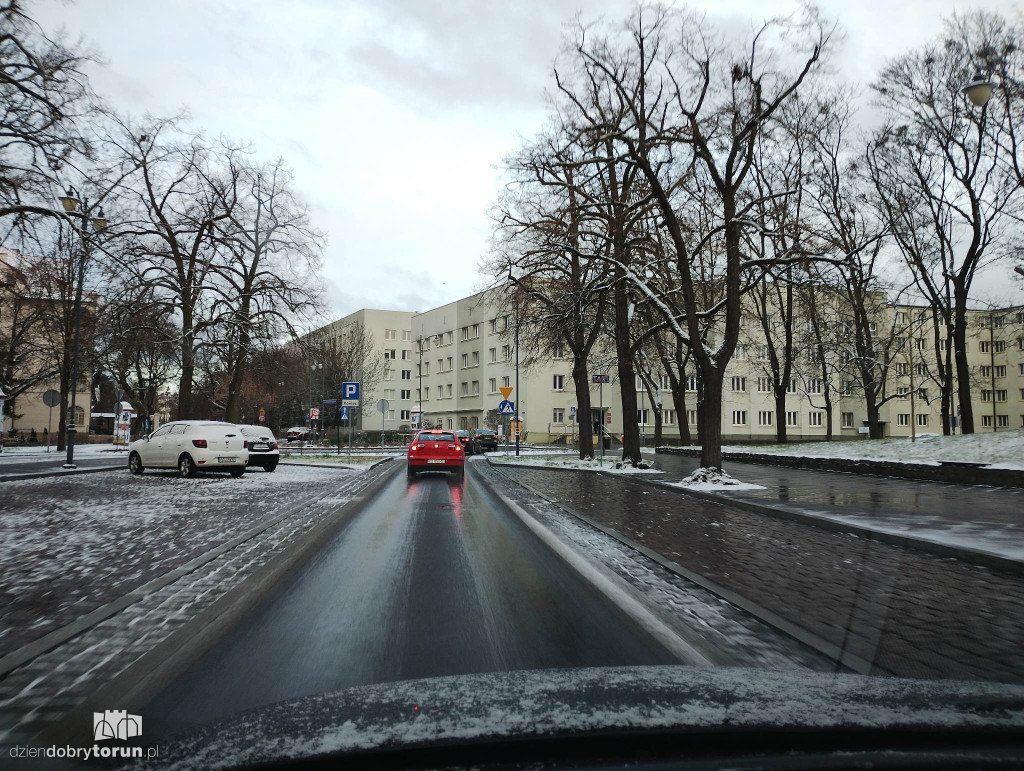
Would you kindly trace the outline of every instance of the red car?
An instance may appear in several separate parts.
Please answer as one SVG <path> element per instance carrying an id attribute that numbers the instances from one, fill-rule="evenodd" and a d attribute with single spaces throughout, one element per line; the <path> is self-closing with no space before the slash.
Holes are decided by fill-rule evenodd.
<path id="1" fill-rule="evenodd" d="M 436 429 L 420 431 L 409 447 L 407 455 L 408 459 L 407 474 L 411 478 L 421 471 L 451 471 L 456 478 L 460 478 L 464 475 L 465 453 L 461 443 L 452 431 Z"/>

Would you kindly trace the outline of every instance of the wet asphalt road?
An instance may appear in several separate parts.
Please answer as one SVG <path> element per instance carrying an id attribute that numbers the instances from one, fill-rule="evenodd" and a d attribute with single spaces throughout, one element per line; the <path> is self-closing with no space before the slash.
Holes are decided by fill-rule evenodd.
<path id="1" fill-rule="evenodd" d="M 404 472 L 392 478 L 348 525 L 303 567 L 205 653 L 141 711 L 147 721 L 147 734 L 171 735 L 183 729 L 243 710 L 293 697 L 364 684 L 435 676 L 523 669 L 680 663 L 673 655 L 543 545 L 480 481 L 469 463 L 465 481 L 459 483 L 443 475 L 428 475 L 407 482 Z"/>

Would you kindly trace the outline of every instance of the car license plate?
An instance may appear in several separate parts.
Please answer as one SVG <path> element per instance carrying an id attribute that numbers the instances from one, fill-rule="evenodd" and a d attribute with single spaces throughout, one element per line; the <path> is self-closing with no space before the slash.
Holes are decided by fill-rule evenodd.
<path id="1" fill-rule="evenodd" d="M 236 462 L 236 457 L 232 456 L 223 456 L 218 458 L 218 462 L 223 463 L 229 463 Z"/>
<path id="2" fill-rule="evenodd" d="M 427 462 L 429 464 L 444 464 L 446 460 L 442 459 L 428 459 Z"/>
<path id="3" fill-rule="evenodd" d="M 268 445 L 264 443 L 254 443 L 251 445 L 251 449 L 256 449 L 263 450 L 268 449 Z"/>

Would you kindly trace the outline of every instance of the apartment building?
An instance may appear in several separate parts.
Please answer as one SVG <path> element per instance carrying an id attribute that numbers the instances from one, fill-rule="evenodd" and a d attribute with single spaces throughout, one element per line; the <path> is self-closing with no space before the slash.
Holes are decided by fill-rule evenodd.
<path id="1" fill-rule="evenodd" d="M 0 246 L 0 338 L 4 360 L 0 361 L 0 375 L 11 380 L 2 384 L 9 397 L 4 410 L 2 428 L 6 443 L 12 443 L 14 433 L 26 439 L 34 435 L 37 443 L 46 444 L 46 434 L 58 431 L 60 409 L 46 407 L 42 395 L 49 390 L 60 390 L 56 359 L 58 346 L 50 337 L 53 327 L 51 314 L 57 313 L 53 300 L 26 296 L 25 289 L 29 284 L 22 273 L 20 254 L 16 251 Z M 75 423 L 81 435 L 87 432 L 91 416 L 91 376 L 86 370 L 80 376 L 75 402 Z M 84 300 L 86 313 L 93 313 L 95 306 L 88 295 Z M 10 399 L 20 382 L 31 382 L 30 386 Z M 54 375 L 32 382 L 37 374 L 49 370 Z"/>
<path id="2" fill-rule="evenodd" d="M 370 309 L 361 309 L 316 331 L 318 336 L 340 340 L 346 335 L 360 328 L 368 335 L 374 349 L 371 355 L 380 360 L 382 375 L 375 387 L 365 389 L 361 395 L 362 408 L 357 425 L 368 431 L 398 431 L 411 425 L 414 396 L 413 372 L 414 368 L 413 353 L 416 346 L 412 341 L 411 320 L 414 314 L 409 311 Z M 377 404 L 382 399 L 388 400 L 388 410 L 383 413 L 377 410 Z"/>
<path id="3" fill-rule="evenodd" d="M 360 320 L 380 346 L 390 371 L 375 393 L 363 396 L 371 410 L 379 397 L 387 398 L 392 406 L 382 423 L 388 431 L 421 424 L 458 430 L 480 427 L 502 399 L 500 387 L 510 387 L 530 442 L 570 442 L 580 429 L 595 431 L 599 424 L 614 436 L 622 432 L 623 418 L 614 368 L 607 370 L 611 381 L 602 388 L 591 384 L 592 415 L 587 419 L 574 415 L 577 399 L 571 376 L 572 361 L 557 345 L 548 358 L 520 368 L 517 388 L 512 318 L 505 313 L 497 290 L 490 290 L 420 313 L 363 310 L 331 325 L 339 329 Z M 976 431 L 1024 428 L 1024 309 L 1011 308 L 994 311 L 969 311 L 967 351 L 973 374 L 972 388 Z M 885 309 L 874 324 L 906 327 L 911 333 L 895 340 L 896 350 L 888 355 L 889 375 L 880 414 L 884 436 L 908 436 L 912 433 L 941 433 L 939 391 L 932 373 L 931 332 L 922 307 L 881 305 Z M 830 367 L 827 384 L 813 347 L 798 342 L 792 376 L 786 387 L 785 421 L 789 438 L 797 440 L 825 439 L 829 424 L 824 391 L 831 386 L 832 437 L 854 439 L 867 433 L 867 409 L 857 382 L 840 367 Z M 737 349 L 726 374 L 723 410 L 723 436 L 726 442 L 773 441 L 777 416 L 762 326 L 747 306 Z M 656 409 L 662 412 L 664 442 L 678 439 L 683 419 L 694 433 L 697 425 L 697 376 L 695 371 L 685 373 L 687 402 L 679 414 L 671 396 L 667 374 L 652 372 L 657 387 L 653 400 L 637 377 L 638 422 L 645 437 L 653 436 Z M 381 426 L 379 414 L 368 413 L 365 426 L 373 431 Z M 810 321 L 800 317 L 796 338 L 805 337 Z M 845 355 L 838 347 L 826 355 L 833 357 Z"/>

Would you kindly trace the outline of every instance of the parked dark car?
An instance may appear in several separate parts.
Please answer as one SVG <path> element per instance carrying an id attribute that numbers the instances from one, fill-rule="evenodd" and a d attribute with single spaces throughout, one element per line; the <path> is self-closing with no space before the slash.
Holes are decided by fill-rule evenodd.
<path id="1" fill-rule="evenodd" d="M 489 451 L 497 451 L 499 442 L 496 430 L 483 428 L 485 429 L 473 429 L 471 437 L 472 452 L 476 453 L 481 453 Z"/>
<path id="2" fill-rule="evenodd" d="M 470 455 L 473 454 L 472 439 L 470 432 L 467 430 L 457 430 L 455 433 L 461 444 L 466 455 Z"/>

